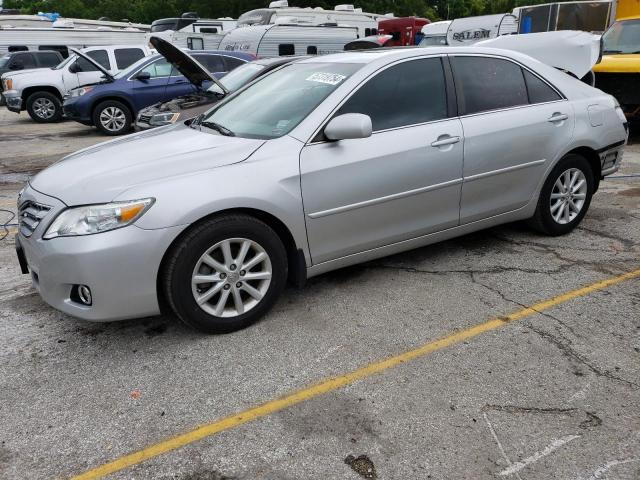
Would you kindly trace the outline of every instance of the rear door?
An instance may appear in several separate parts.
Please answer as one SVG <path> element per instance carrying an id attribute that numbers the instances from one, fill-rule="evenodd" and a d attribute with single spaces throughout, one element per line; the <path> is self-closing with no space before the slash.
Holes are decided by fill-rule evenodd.
<path id="1" fill-rule="evenodd" d="M 345 101 L 333 116 L 348 113 L 361 113 L 371 116 L 374 132 L 370 138 L 330 142 L 319 136 L 302 149 L 300 160 L 301 180 L 309 244 L 314 264 L 409 239 L 458 225 L 463 155 L 463 134 L 461 124 L 448 107 L 444 65 L 440 56 L 403 61 L 390 66 L 373 76 Z"/>
<path id="2" fill-rule="evenodd" d="M 550 85 L 536 74 L 510 59 L 483 55 L 451 55 L 462 125 L 465 133 L 464 156 L 464 180 L 462 191 L 460 218 L 463 224 L 518 209 L 524 206 L 531 200 L 547 166 L 568 143 L 573 133 L 574 115 L 569 103 Z"/>

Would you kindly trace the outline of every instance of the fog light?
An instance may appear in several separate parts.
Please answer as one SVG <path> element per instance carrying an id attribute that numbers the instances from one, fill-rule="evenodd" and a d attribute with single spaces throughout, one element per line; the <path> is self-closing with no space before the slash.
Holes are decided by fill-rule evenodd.
<path id="1" fill-rule="evenodd" d="M 77 285 L 75 289 L 77 294 L 77 298 L 79 301 L 81 303 L 88 306 L 92 305 L 92 298 L 91 291 L 89 287 L 85 285 Z"/>

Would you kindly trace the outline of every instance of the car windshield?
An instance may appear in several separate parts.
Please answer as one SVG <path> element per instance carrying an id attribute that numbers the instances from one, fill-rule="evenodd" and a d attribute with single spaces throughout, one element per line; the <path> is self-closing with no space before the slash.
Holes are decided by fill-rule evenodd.
<path id="1" fill-rule="evenodd" d="M 219 80 L 228 91 L 232 92 L 237 90 L 246 84 L 260 72 L 266 68 L 264 65 L 248 63 L 234 69 Z M 215 84 L 207 90 L 214 93 L 219 93 L 220 91 L 219 87 Z"/>
<path id="2" fill-rule="evenodd" d="M 148 61 L 151 59 L 157 59 L 161 56 L 157 55 L 152 57 L 147 56 L 142 58 L 125 69 L 120 71 L 113 77 L 117 79 L 127 77 L 133 73 L 137 70 Z"/>
<path id="3" fill-rule="evenodd" d="M 58 70 L 61 69 L 67 65 L 68 64 L 75 60 L 77 56 L 74 54 L 68 57 L 56 66 L 51 68 L 54 70 Z"/>
<path id="4" fill-rule="evenodd" d="M 640 20 L 627 20 L 625 21 L 619 21 L 613 24 L 609 30 L 603 36 L 603 54 L 623 54 L 640 53 Z"/>
<path id="5" fill-rule="evenodd" d="M 7 55 L 3 57 L 0 57 L 0 68 L 2 68 L 6 66 L 9 61 L 11 57 L 10 55 Z"/>
<path id="6" fill-rule="evenodd" d="M 362 66 L 358 64 L 336 63 L 313 63 L 290 64 L 264 77 L 234 97 L 205 113 L 197 124 L 204 126 L 208 124 L 217 130 L 224 129 L 228 134 L 248 138 L 270 139 L 280 137 L 288 133 L 294 128 L 345 80 Z"/>

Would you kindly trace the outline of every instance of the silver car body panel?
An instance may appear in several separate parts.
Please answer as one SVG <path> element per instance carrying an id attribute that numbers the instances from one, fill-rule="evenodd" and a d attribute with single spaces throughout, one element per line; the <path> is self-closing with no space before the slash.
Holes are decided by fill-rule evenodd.
<path id="1" fill-rule="evenodd" d="M 627 133 L 613 98 L 523 54 L 479 48 L 432 47 L 345 53 L 301 60 L 305 62 L 344 62 L 361 64 L 361 68 L 349 77 L 287 135 L 269 141 L 223 136 L 178 124 L 120 138 L 75 153 L 34 177 L 19 202 L 32 201 L 53 207 L 29 238 L 18 234 L 42 297 L 56 308 L 87 320 L 112 320 L 158 313 L 156 283 L 162 258 L 175 240 L 192 224 L 212 214 L 232 210 L 256 213 L 279 222 L 290 231 L 296 249 L 302 252 L 309 277 L 341 267 L 433 243 L 498 224 L 527 218 L 533 215 L 542 183 L 559 159 L 576 148 L 590 148 L 600 156 L 604 175 L 617 170 Z M 338 108 L 361 84 L 386 67 L 409 59 L 459 54 L 507 57 L 538 74 L 565 97 L 556 102 L 499 110 L 376 132 L 369 138 L 334 142 L 313 141 Z M 136 199 L 154 197 L 155 204 L 132 226 L 94 235 L 43 240 L 42 235 L 56 215 L 68 206 Z M 96 301 L 91 308 L 79 306 L 69 299 L 70 284 L 90 284 Z M 445 136 L 460 138 L 455 142 L 433 145 Z M 567 116 L 561 122 L 547 122 L 556 112 Z"/>

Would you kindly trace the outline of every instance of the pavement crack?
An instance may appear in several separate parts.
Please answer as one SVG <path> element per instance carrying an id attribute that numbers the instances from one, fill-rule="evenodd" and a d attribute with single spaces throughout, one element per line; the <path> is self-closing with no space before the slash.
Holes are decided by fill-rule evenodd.
<path id="1" fill-rule="evenodd" d="M 604 377 L 634 388 L 640 388 L 640 384 L 633 382 L 617 376 L 596 366 L 582 355 L 577 352 L 566 343 L 560 340 L 552 334 L 539 329 L 532 325 L 529 321 L 526 326 L 541 337 L 556 346 L 566 357 L 583 365 L 593 373 L 600 377 Z"/>
<path id="2" fill-rule="evenodd" d="M 523 413 L 546 414 L 554 414 L 571 415 L 579 412 L 579 409 L 575 408 L 537 407 L 532 407 L 512 405 L 506 405 L 486 404 L 482 409 L 483 413 L 490 410 L 510 413 Z"/>

